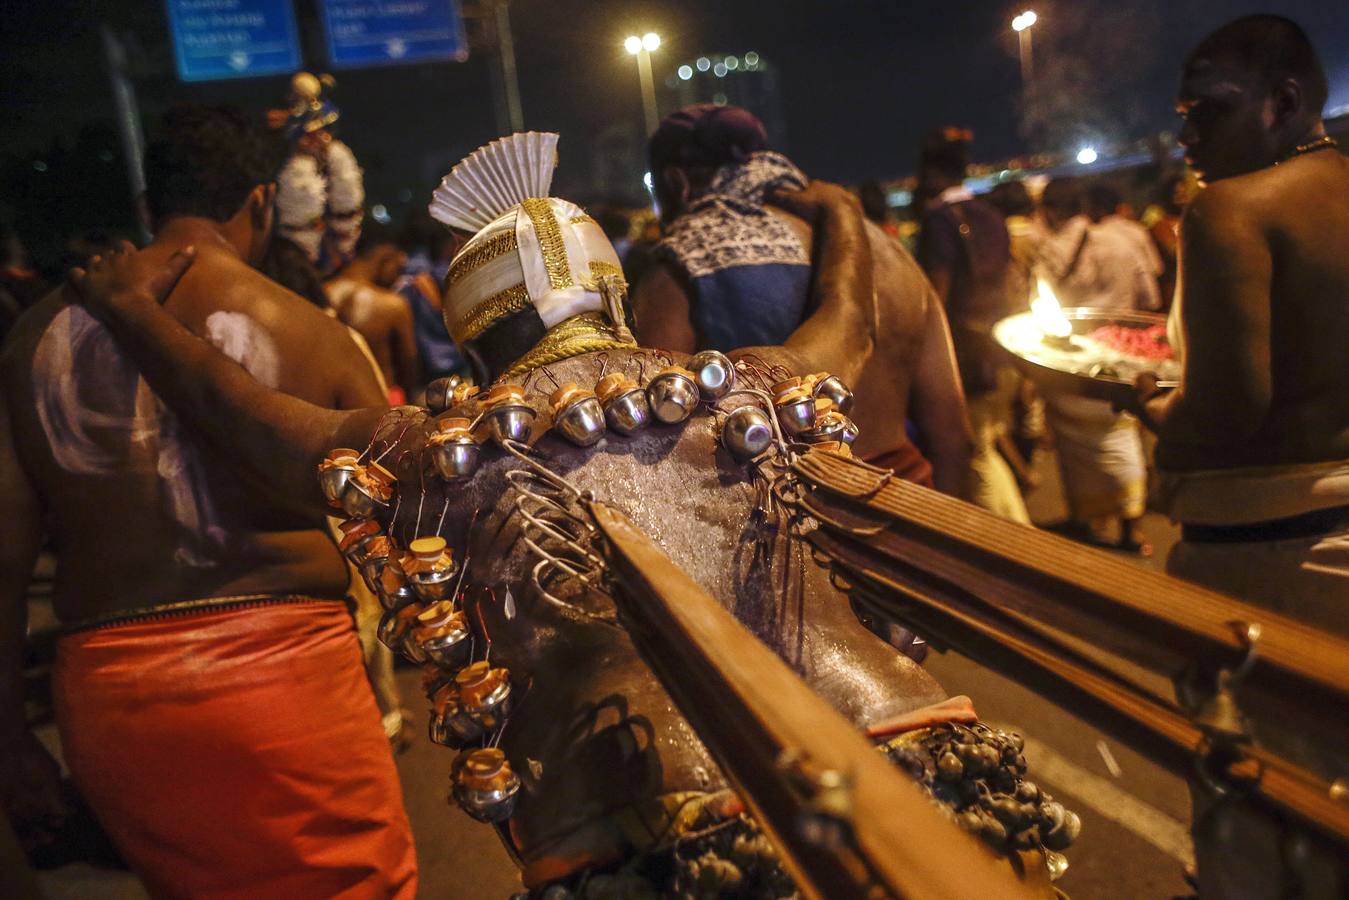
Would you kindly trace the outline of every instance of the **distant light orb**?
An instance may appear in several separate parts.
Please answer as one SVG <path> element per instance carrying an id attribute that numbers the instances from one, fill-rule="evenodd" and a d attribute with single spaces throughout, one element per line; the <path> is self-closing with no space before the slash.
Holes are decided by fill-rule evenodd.
<path id="1" fill-rule="evenodd" d="M 375 204 L 371 209 L 371 215 L 374 220 L 381 224 L 388 224 L 390 220 L 390 216 L 386 207 L 382 204 Z"/>
<path id="2" fill-rule="evenodd" d="M 759 53 L 752 51 L 746 53 L 744 58 L 747 66 L 752 67 L 757 66 L 760 60 Z"/>
<path id="3" fill-rule="evenodd" d="M 717 78 L 725 77 L 728 71 L 728 70 L 724 63 L 718 62 L 713 67 L 713 73 Z"/>
<path id="4" fill-rule="evenodd" d="M 677 71 L 678 77 L 682 80 L 686 81 L 691 79 L 693 76 L 693 69 L 687 65 L 681 65 Z"/>
<path id="5" fill-rule="evenodd" d="M 1027 10 L 1014 17 L 1011 24 L 1014 31 L 1019 32 L 1026 30 L 1035 24 L 1038 18 L 1037 14 L 1031 10 Z"/>
<path id="6" fill-rule="evenodd" d="M 1084 147 L 1077 152 L 1076 161 L 1080 164 L 1085 165 L 1089 165 L 1097 161 L 1098 157 L 1098 153 L 1093 147 Z"/>
<path id="7" fill-rule="evenodd" d="M 626 38 L 624 42 L 624 48 L 629 54 L 636 55 L 641 51 L 643 45 L 641 37 L 633 35 Z"/>
<path id="8" fill-rule="evenodd" d="M 644 173 L 642 180 L 644 185 L 648 191 L 653 191 L 654 187 L 652 173 L 648 171 Z"/>
<path id="9" fill-rule="evenodd" d="M 648 32 L 641 37 L 641 47 L 649 52 L 654 52 L 659 48 L 661 41 L 659 35 L 654 32 Z"/>
<path id="10" fill-rule="evenodd" d="M 695 65 L 699 72 L 707 72 L 711 67 L 711 61 L 706 57 L 701 57 L 696 60 Z"/>
<path id="11" fill-rule="evenodd" d="M 733 71 L 738 69 L 740 61 L 736 56 L 727 56 L 723 61 L 727 69 Z"/>
<path id="12" fill-rule="evenodd" d="M 717 106 L 723 106 L 727 105 L 728 101 L 726 94 L 719 92 L 713 95 L 713 104 Z"/>
<path id="13" fill-rule="evenodd" d="M 37 160 L 32 163 L 34 169 L 39 172 L 46 172 L 48 169 L 48 165 L 43 160 Z"/>

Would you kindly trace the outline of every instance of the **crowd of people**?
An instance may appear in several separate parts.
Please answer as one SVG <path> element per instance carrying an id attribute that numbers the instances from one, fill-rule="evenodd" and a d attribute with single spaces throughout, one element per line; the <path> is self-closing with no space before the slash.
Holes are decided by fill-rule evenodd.
<path id="1" fill-rule="evenodd" d="M 8 523 L 0 551 L 0 798 L 27 841 L 41 841 L 63 814 L 54 764 L 25 721 L 22 672 L 26 588 L 45 544 L 59 557 L 53 603 L 64 626 L 51 691 L 70 775 L 126 859 L 156 895 L 413 896 L 417 879 L 412 840 L 390 751 L 410 739 L 388 651 L 375 637 L 380 605 L 337 552 L 335 523 L 258 487 L 279 478 L 312 484 L 311 466 L 252 464 L 245 448 L 295 440 L 300 424 L 333 437 L 366 412 L 425 402 L 427 384 L 453 374 L 487 383 L 503 369 L 483 339 L 451 340 L 446 295 L 468 235 L 417 217 L 398 234 L 363 220 L 359 166 L 336 136 L 337 112 L 308 75 L 270 125 L 239 111 L 185 106 L 171 112 L 145 154 L 146 201 L 156 237 L 136 258 L 137 288 L 169 293 L 166 312 L 270 389 L 307 402 L 253 422 L 193 344 L 159 356 L 169 330 L 112 330 L 80 302 L 113 316 L 120 282 L 105 272 L 45 294 L 13 231 L 5 231 L 0 326 L 8 332 L 0 362 L 0 455 L 0 513 Z M 972 135 L 943 127 L 921 142 L 913 252 L 897 238 L 873 187 L 852 204 L 775 151 L 762 123 L 742 108 L 700 104 L 664 118 L 648 144 L 659 218 L 617 209 L 591 210 L 617 251 L 631 294 L 626 320 L 639 345 L 679 353 L 808 347 L 836 373 L 855 368 L 856 456 L 1025 525 L 1037 449 L 1054 446 L 1074 537 L 1141 555 L 1152 551 L 1141 525 L 1151 483 L 1165 488 L 1158 507 L 1185 528 L 1168 566 L 1176 574 L 1343 634 L 1349 568 L 1349 404 L 1340 360 L 1349 341 L 1349 165 L 1321 127 L 1326 80 L 1305 33 L 1288 20 L 1261 15 L 1219 29 L 1187 59 L 1180 101 L 1188 165 L 1204 188 L 1168 172 L 1140 218 L 1110 179 L 1004 183 L 982 197 L 966 187 Z M 1162 393 L 1145 377 L 1128 407 L 1036 388 L 1014 370 L 990 329 L 1048 290 L 1067 307 L 1169 313 L 1185 374 L 1180 389 Z M 1285 865 L 1264 821 L 1237 813 L 1217 846 L 1201 850 L 1201 882 L 1223 896 L 1275 896 Z M 231 411 L 234 447 L 196 434 L 182 398 Z M 167 407 L 146 386 L 158 373 L 181 383 Z M 256 708 L 278 709 L 259 730 Z"/>

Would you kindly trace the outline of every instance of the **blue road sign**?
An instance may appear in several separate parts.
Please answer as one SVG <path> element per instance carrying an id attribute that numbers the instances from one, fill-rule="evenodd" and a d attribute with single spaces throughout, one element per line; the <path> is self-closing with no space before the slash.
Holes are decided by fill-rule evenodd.
<path id="1" fill-rule="evenodd" d="M 186 82 L 268 75 L 293 72 L 300 68 L 301 59 L 296 25 L 290 0 L 166 0 L 179 77 Z"/>
<path id="2" fill-rule="evenodd" d="M 319 0 L 330 62 L 334 69 L 445 60 L 463 61 L 468 55 L 459 9 L 455 0 Z"/>

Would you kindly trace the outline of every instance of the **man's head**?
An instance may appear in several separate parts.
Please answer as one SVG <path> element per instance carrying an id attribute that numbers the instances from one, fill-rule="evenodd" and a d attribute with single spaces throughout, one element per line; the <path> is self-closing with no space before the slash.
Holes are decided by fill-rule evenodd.
<path id="1" fill-rule="evenodd" d="M 1098 181 L 1090 185 L 1085 192 L 1085 212 L 1095 222 L 1099 222 L 1107 217 L 1118 213 L 1123 202 L 1123 197 L 1120 191 L 1110 184 Z"/>
<path id="2" fill-rule="evenodd" d="M 700 104 L 685 108 L 662 119 L 649 141 L 649 159 L 654 191 L 664 222 L 672 221 L 684 212 L 689 202 L 705 190 L 718 169 L 724 165 L 745 162 L 753 153 L 768 149 L 767 133 L 763 123 L 751 113 L 739 107 Z"/>
<path id="3" fill-rule="evenodd" d="M 1083 192 L 1080 184 L 1075 178 L 1056 178 L 1047 184 L 1042 195 L 1040 206 L 1048 225 L 1056 231 L 1070 220 L 1083 212 Z"/>
<path id="4" fill-rule="evenodd" d="M 213 221 L 247 261 L 255 266 L 263 259 L 273 222 L 274 180 L 284 152 L 277 138 L 236 108 L 186 105 L 168 110 L 157 135 L 145 151 L 146 204 L 156 230 L 175 217 L 196 217 Z"/>
<path id="5" fill-rule="evenodd" d="M 392 288 L 402 273 L 407 263 L 407 254 L 400 247 L 387 227 L 373 223 L 364 227 L 356 246 L 355 259 L 360 261 L 369 274 L 370 280 L 378 286 L 387 289 Z"/>
<path id="6" fill-rule="evenodd" d="M 1308 36 L 1296 23 L 1279 16 L 1263 14 L 1244 17 L 1228 23 L 1204 39 L 1190 54 L 1184 66 L 1177 108 L 1185 120 L 1180 135 L 1186 158 L 1201 179 L 1208 182 L 1254 171 L 1284 159 L 1296 146 L 1321 132 L 1321 112 L 1328 94 L 1327 79 Z"/>
<path id="7" fill-rule="evenodd" d="M 923 139 L 920 150 L 919 171 L 919 190 L 923 197 L 931 199 L 948 188 L 960 185 L 965 179 L 969 163 L 969 152 L 973 134 L 967 129 L 949 126 L 934 130 Z"/>

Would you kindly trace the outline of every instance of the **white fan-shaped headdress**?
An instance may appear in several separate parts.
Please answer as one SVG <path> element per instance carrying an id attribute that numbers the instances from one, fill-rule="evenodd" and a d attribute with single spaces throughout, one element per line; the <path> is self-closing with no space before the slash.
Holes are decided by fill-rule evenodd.
<path id="1" fill-rule="evenodd" d="M 559 135 L 554 133 L 527 132 L 501 138 L 477 150 L 454 167 L 434 192 L 429 210 L 433 217 L 451 227 L 476 232 L 490 224 L 503 213 L 527 199 L 547 197 L 557 160 L 556 151 Z"/>
<path id="2" fill-rule="evenodd" d="M 556 163 L 557 134 L 533 132 L 510 135 L 480 148 L 453 168 L 434 192 L 428 209 L 433 217 L 451 227 L 476 232 L 450 264 L 442 308 L 449 330 L 457 342 L 487 341 L 503 354 L 529 349 L 520 342 L 537 340 L 541 332 L 582 313 L 603 312 L 621 327 L 621 311 L 610 310 L 620 304 L 623 285 L 620 260 L 601 228 L 578 205 L 547 195 Z"/>

